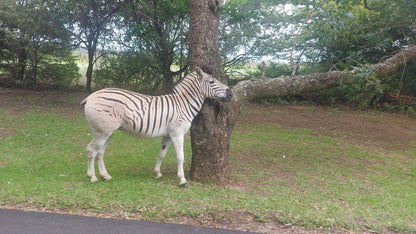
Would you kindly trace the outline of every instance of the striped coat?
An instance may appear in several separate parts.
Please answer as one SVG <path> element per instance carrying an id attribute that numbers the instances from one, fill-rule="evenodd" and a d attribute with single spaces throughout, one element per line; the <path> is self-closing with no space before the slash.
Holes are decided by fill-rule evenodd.
<path id="1" fill-rule="evenodd" d="M 162 176 L 160 172 L 160 166 L 163 159 L 171 142 L 173 142 L 176 153 L 178 164 L 178 176 L 180 180 L 180 185 L 186 186 L 186 181 L 183 171 L 183 140 L 184 136 L 189 129 L 193 120 L 200 110 L 206 98 L 211 98 L 220 99 L 224 101 L 230 100 L 232 95 L 231 90 L 226 86 L 211 76 L 203 72 L 198 67 L 196 71 L 189 74 L 173 88 L 173 93 L 159 96 L 153 96 L 145 95 L 125 90 L 113 88 L 109 88 L 97 91 L 86 98 L 81 104 L 84 108 L 86 118 L 93 132 L 93 139 L 87 147 L 88 167 L 87 174 L 93 183 L 99 179 L 95 176 L 94 165 L 94 159 L 97 159 L 98 168 L 101 176 L 108 181 L 112 178 L 106 170 L 103 159 L 104 152 L 112 133 L 118 129 L 125 133 L 136 137 L 143 138 L 163 137 L 158 159 L 154 170 L 158 179 Z"/>

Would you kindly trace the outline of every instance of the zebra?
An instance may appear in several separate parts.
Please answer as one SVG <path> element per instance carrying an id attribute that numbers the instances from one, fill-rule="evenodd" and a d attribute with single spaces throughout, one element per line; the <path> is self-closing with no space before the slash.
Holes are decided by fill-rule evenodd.
<path id="1" fill-rule="evenodd" d="M 225 102 L 230 101 L 233 95 L 231 89 L 197 67 L 194 71 L 190 73 L 173 87 L 173 91 L 169 94 L 158 96 L 151 96 L 116 88 L 108 88 L 96 91 L 81 102 L 81 106 L 84 107 L 84 114 L 93 133 L 93 137 L 87 148 L 87 174 L 91 182 L 99 181 L 95 174 L 94 161 L 96 159 L 100 176 L 107 181 L 112 179 L 106 169 L 103 158 L 105 150 L 114 131 L 119 130 L 129 135 L 140 138 L 146 138 L 163 137 L 154 170 L 157 179 L 162 177 L 160 170 L 161 164 L 170 146 L 173 142 L 177 160 L 179 186 L 187 188 L 187 182 L 185 178 L 183 169 L 184 155 L 183 148 L 184 136 L 190 128 L 192 122 L 201 109 L 206 98 L 219 99 Z"/>

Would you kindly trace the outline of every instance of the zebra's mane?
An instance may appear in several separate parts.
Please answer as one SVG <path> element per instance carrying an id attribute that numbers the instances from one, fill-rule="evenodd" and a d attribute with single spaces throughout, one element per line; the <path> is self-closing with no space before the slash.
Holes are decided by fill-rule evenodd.
<path id="1" fill-rule="evenodd" d="M 171 92 L 175 94 L 179 94 L 183 92 L 184 92 L 187 87 L 185 84 L 194 84 L 198 79 L 197 80 L 198 76 L 196 73 L 197 72 L 192 72 L 188 74 L 184 77 L 184 78 L 178 81 L 173 87 L 173 92 Z"/>

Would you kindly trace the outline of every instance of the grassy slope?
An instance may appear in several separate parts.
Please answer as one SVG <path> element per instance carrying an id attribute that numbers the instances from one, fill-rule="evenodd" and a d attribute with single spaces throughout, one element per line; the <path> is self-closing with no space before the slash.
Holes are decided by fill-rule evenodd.
<path id="1" fill-rule="evenodd" d="M 107 169 L 114 179 L 110 182 L 100 181 L 91 185 L 86 176 L 86 160 L 85 147 L 91 137 L 89 128 L 80 110 L 75 107 L 64 108 L 59 105 L 38 106 L 43 100 L 33 99 L 28 112 L 20 113 L 8 108 L 0 108 L 0 129 L 11 134 L 0 138 L 0 205 L 20 205 L 53 209 L 87 210 L 97 212 L 111 212 L 120 217 L 137 217 L 148 220 L 175 222 L 185 216 L 201 221 L 220 218 L 233 222 L 243 222 L 228 215 L 230 211 L 238 211 L 252 216 L 263 223 L 276 221 L 300 225 L 309 228 L 317 228 L 323 226 L 328 228 L 360 230 L 364 227 L 376 231 L 416 231 L 416 168 L 415 149 L 404 152 L 383 152 L 376 154 L 368 153 L 353 145 L 320 135 L 309 129 L 286 130 L 279 127 L 262 124 L 238 124 L 233 134 L 230 185 L 225 187 L 191 182 L 191 187 L 181 190 L 177 185 L 175 157 L 171 149 L 162 166 L 163 180 L 155 180 L 152 171 L 161 139 L 138 140 L 119 133 L 114 135 L 106 153 Z M 189 171 L 191 150 L 188 138 L 185 145 L 186 167 Z M 71 99 L 64 99 L 59 102 L 76 102 Z"/>

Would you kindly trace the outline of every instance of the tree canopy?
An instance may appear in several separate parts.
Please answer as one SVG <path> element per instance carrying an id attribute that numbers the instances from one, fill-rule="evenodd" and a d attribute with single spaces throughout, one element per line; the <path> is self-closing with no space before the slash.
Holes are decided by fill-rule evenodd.
<path id="1" fill-rule="evenodd" d="M 13 83 L 34 84 L 41 82 L 64 83 L 68 84 L 79 76 L 72 52 L 75 48 L 82 47 L 88 52 L 87 87 L 93 82 L 97 87 L 111 85 L 140 89 L 169 89 L 188 67 L 188 40 L 190 0 L 143 0 L 131 1 L 127 0 L 99 1 L 95 0 L 75 1 L 54 0 L 50 1 L 35 0 L 15 1 L 5 0 L 0 3 L 0 75 L 3 80 L 7 78 Z M 226 71 L 231 75 L 232 68 L 242 66 L 248 62 L 264 61 L 270 65 L 267 69 L 274 69 L 273 76 L 288 75 L 302 75 L 318 72 L 354 70 L 378 63 L 402 49 L 415 44 L 416 36 L 416 2 L 411 0 L 388 1 L 384 0 L 332 0 L 328 1 L 292 0 L 223 0 L 221 9 L 219 29 L 221 58 Z M 416 79 L 412 73 L 416 67 L 410 60 L 405 69 L 378 81 L 384 92 L 395 91 L 415 95 L 416 90 L 409 87 Z"/>
<path id="2" fill-rule="evenodd" d="M 0 50 L 0 68 L 2 69 L 0 75 L 9 75 L 12 80 L 29 85 L 33 85 L 37 83 L 41 80 L 59 84 L 63 82 L 69 82 L 77 76 L 77 68 L 75 64 L 74 59 L 71 55 L 72 48 L 70 44 L 70 37 L 65 28 L 65 23 L 60 6 L 56 2 L 46 1 L 12 1 L 6 0 L 0 4 Z"/>

